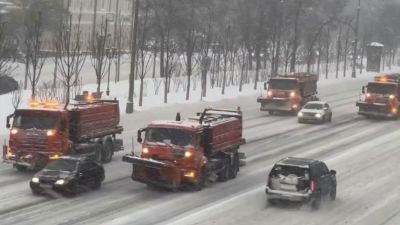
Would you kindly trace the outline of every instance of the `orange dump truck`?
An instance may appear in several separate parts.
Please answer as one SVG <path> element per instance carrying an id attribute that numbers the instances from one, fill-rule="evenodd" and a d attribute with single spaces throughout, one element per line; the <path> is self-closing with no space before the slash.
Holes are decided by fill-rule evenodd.
<path id="1" fill-rule="evenodd" d="M 319 78 L 318 75 L 305 73 L 292 73 L 294 74 L 285 75 L 272 78 L 264 84 L 265 93 L 264 91 L 260 97 L 258 97 L 257 102 L 261 104 L 260 111 L 268 111 L 271 115 L 277 112 L 296 112 L 300 110 L 303 105 L 310 101 L 318 100 L 317 96 L 317 83 Z"/>
<path id="2" fill-rule="evenodd" d="M 244 158 L 243 154 L 239 153 L 239 146 L 245 142 L 242 136 L 243 125 L 242 124 L 242 113 L 240 110 L 234 111 L 228 110 L 206 109 L 195 117 L 180 121 L 179 117 L 174 121 L 157 121 L 150 123 L 146 128 L 138 130 L 138 140 L 142 145 L 142 150 L 140 156 L 129 155 L 123 156 L 123 161 L 133 164 L 132 179 L 136 181 L 151 185 L 173 189 L 177 189 L 183 187 L 191 187 L 198 190 L 202 188 L 207 180 L 214 180 L 226 181 L 236 177 L 240 166 L 240 159 Z M 144 138 L 142 141 L 142 133 L 145 132 Z"/>
<path id="3" fill-rule="evenodd" d="M 58 159 L 61 155 L 74 154 L 82 154 L 93 155 L 97 161 L 108 162 L 111 160 L 114 151 L 118 151 L 123 149 L 122 140 L 116 139 L 116 135 L 121 133 L 123 129 L 119 124 L 120 118 L 118 101 L 113 101 L 97 100 L 91 103 L 87 102 L 73 105 L 70 105 L 66 108 L 53 102 L 32 102 L 30 108 L 16 110 L 15 113 L 7 117 L 7 127 L 10 128 L 9 145 L 3 147 L 3 160 L 14 165 L 18 170 L 33 169 L 39 169 L 45 166 L 49 160 Z"/>
<path id="4" fill-rule="evenodd" d="M 396 119 L 399 117 L 400 101 L 400 74 L 390 74 L 384 75 L 376 76 L 373 82 L 370 82 L 362 88 L 363 97 L 355 104 L 359 109 L 358 114 L 363 115 L 367 117 L 374 117 L 391 118 Z"/>

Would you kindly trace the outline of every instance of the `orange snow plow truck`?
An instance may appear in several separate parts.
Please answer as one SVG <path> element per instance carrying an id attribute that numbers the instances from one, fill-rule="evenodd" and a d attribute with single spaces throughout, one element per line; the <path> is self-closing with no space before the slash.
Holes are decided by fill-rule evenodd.
<path id="1" fill-rule="evenodd" d="M 261 105 L 260 111 L 268 111 L 271 116 L 276 112 L 293 112 L 295 113 L 299 111 L 303 105 L 309 101 L 313 101 L 318 100 L 317 95 L 317 83 L 319 78 L 318 75 L 305 73 L 293 73 L 288 75 L 283 75 L 276 77 L 272 78 L 264 84 L 264 90 L 266 90 L 262 94 L 257 100 Z"/>
<path id="2" fill-rule="evenodd" d="M 65 109 L 63 105 L 59 105 L 55 102 L 31 102 L 30 108 L 17 110 L 11 115 L 7 117 L 7 128 L 10 128 L 9 145 L 3 147 L 3 160 L 7 163 L 11 163 L 19 170 L 33 169 L 37 170 L 43 167 L 51 160 L 57 160 L 61 155 L 76 154 L 81 154 L 94 157 L 99 162 L 110 162 L 114 152 L 123 149 L 122 139 L 116 139 L 116 134 L 120 134 L 124 129 L 119 125 L 120 118 L 118 101 L 114 100 L 95 100 L 90 102 L 82 102 L 78 104 L 70 105 Z M 12 118 L 12 124 L 9 123 Z"/>
<path id="3" fill-rule="evenodd" d="M 400 103 L 400 74 L 391 74 L 387 75 L 382 75 L 376 76 L 373 82 L 369 82 L 367 86 L 363 86 L 362 91 L 363 95 L 359 101 L 357 101 L 356 105 L 359 109 L 358 114 L 363 115 L 368 118 L 371 117 L 376 117 L 397 119 L 399 117 Z"/>
<path id="4" fill-rule="evenodd" d="M 132 179 L 139 182 L 154 186 L 162 187 L 174 190 L 185 187 L 192 189 L 201 190 L 207 181 L 225 181 L 236 177 L 244 155 L 238 151 L 240 145 L 245 142 L 242 136 L 243 125 L 242 124 L 242 113 L 240 110 L 234 111 L 228 110 L 206 109 L 195 117 L 181 121 L 179 117 L 174 121 L 157 121 L 150 123 L 146 128 L 138 130 L 138 142 L 142 143 L 141 156 L 127 155 L 123 157 L 123 161 L 133 164 Z M 142 133 L 145 132 L 144 140 L 142 140 Z"/>

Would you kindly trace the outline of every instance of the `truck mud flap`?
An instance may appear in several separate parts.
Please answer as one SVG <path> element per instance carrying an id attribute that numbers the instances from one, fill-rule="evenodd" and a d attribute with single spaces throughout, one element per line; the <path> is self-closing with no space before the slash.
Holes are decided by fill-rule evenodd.
<path id="1" fill-rule="evenodd" d="M 137 166 L 141 166 L 151 168 L 158 169 L 160 170 L 166 167 L 167 165 L 165 163 L 150 159 L 146 159 L 140 158 L 136 156 L 130 155 L 125 155 L 124 157 L 123 155 L 122 161 L 130 163 Z"/>

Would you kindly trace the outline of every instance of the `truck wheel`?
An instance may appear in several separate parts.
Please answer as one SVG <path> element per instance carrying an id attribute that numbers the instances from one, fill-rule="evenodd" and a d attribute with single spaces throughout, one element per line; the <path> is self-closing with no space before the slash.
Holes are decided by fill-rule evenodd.
<path id="1" fill-rule="evenodd" d="M 102 150 L 103 148 L 102 161 L 103 163 L 107 163 L 111 161 L 112 160 L 113 152 L 114 154 L 113 149 L 113 144 L 111 139 L 107 139 L 103 145 L 103 146 Z"/>
<path id="2" fill-rule="evenodd" d="M 226 182 L 229 178 L 230 177 L 230 173 L 231 167 L 230 160 L 229 158 L 225 158 L 224 163 L 224 169 L 220 172 L 218 174 L 218 180 L 222 182 Z"/>
<path id="3" fill-rule="evenodd" d="M 193 187 L 195 191 L 199 191 L 203 189 L 205 185 L 205 172 L 203 167 L 200 171 L 199 175 L 198 180 L 194 185 Z"/>
<path id="4" fill-rule="evenodd" d="M 19 172 L 23 172 L 27 170 L 27 166 L 16 164 L 16 168 Z"/>
<path id="5" fill-rule="evenodd" d="M 96 146 L 95 152 L 94 159 L 96 162 L 101 164 L 102 163 L 103 155 L 102 145 L 99 142 Z"/>
<path id="6" fill-rule="evenodd" d="M 236 177 L 238 173 L 240 164 L 239 159 L 239 157 L 237 153 L 235 153 L 234 157 L 233 161 L 234 160 L 232 165 L 230 167 L 230 171 L 229 169 L 230 175 L 229 173 L 229 178 L 232 179 L 236 178 Z"/>

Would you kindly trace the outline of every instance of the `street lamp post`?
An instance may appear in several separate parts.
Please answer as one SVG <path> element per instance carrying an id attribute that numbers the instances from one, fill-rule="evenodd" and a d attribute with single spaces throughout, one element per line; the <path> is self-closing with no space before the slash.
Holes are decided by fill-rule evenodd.
<path id="1" fill-rule="evenodd" d="M 361 0 L 359 0 L 357 10 L 357 14 L 355 32 L 355 39 L 354 43 L 353 58 L 352 74 L 352 78 L 356 78 L 356 71 L 357 53 L 358 38 L 359 26 L 359 21 L 361 5 Z"/>

